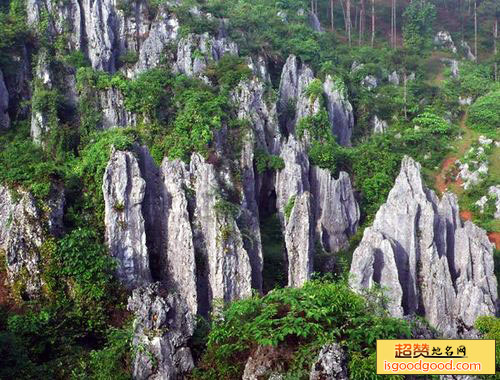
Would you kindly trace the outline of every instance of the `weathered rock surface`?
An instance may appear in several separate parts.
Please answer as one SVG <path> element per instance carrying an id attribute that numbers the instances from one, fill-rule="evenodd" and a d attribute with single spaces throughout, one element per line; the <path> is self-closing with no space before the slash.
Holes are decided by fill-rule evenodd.
<path id="1" fill-rule="evenodd" d="M 446 49 L 447 49 L 455 53 L 457 52 L 457 49 L 455 45 L 449 32 L 447 31 L 440 31 L 435 35 L 434 40 L 434 44 L 437 48 Z"/>
<path id="2" fill-rule="evenodd" d="M 194 331 L 193 319 L 186 310 L 184 301 L 178 294 L 169 292 L 158 283 L 154 283 L 134 290 L 128 301 L 128 309 L 135 314 L 133 344 L 137 350 L 133 363 L 133 379 L 175 380 L 181 378 L 194 368 L 194 364 L 188 342 Z"/>
<path id="3" fill-rule="evenodd" d="M 285 372 L 284 363 L 290 353 L 288 352 L 280 346 L 275 347 L 271 346 L 259 346 L 255 352 L 251 355 L 247 361 L 242 378 L 242 380 L 247 380 L 272 379 L 277 380 L 282 379 L 282 373 Z"/>
<path id="4" fill-rule="evenodd" d="M 340 79 L 333 79 L 329 74 L 323 83 L 323 87 L 329 119 L 332 128 L 332 132 L 337 138 L 338 144 L 346 146 L 350 146 L 352 133 L 354 126 L 354 118 L 352 106 L 348 100 L 347 94 L 344 83 L 340 82 Z"/>
<path id="5" fill-rule="evenodd" d="M 277 108 L 282 131 L 290 134 L 294 133 L 296 124 L 301 118 L 318 113 L 320 104 L 318 99 L 311 99 L 305 94 L 308 84 L 314 79 L 314 75 L 310 67 L 302 63 L 300 59 L 291 54 L 288 58 L 282 70 L 280 85 L 279 90 Z"/>
<path id="6" fill-rule="evenodd" d="M 349 378 L 347 374 L 347 359 L 346 354 L 338 344 L 335 343 L 324 346 L 319 353 L 317 360 L 312 364 L 309 380 L 348 380 Z"/>
<path id="7" fill-rule="evenodd" d="M 41 256 L 41 248 L 50 236 L 59 236 L 62 232 L 63 226 L 62 219 L 65 200 L 63 190 L 54 188 L 44 208 L 40 207 L 31 193 L 17 189 L 18 196 L 14 197 L 11 191 L 4 186 L 0 186 L 0 252 L 5 256 L 7 267 L 7 280 L 14 288 L 15 294 L 25 299 L 32 299 L 40 295 L 43 282 L 41 276 L 42 267 Z"/>
<path id="8" fill-rule="evenodd" d="M 196 274 L 196 263 L 193 236 L 190 221 L 188 200 L 186 191 L 189 181 L 188 173 L 183 163 L 179 161 L 171 161 L 164 159 L 161 168 L 161 178 L 164 186 L 163 197 L 164 207 L 163 214 L 164 222 L 163 245 L 160 260 L 160 267 L 163 272 L 160 277 L 169 285 L 169 289 L 172 289 L 180 295 L 187 305 L 192 319 L 196 315 L 198 307 L 197 301 Z"/>
<path id="9" fill-rule="evenodd" d="M 378 85 L 379 84 L 378 80 L 375 76 L 371 75 L 367 75 L 361 82 L 362 86 L 366 87 L 369 90 L 375 89 Z"/>
<path id="10" fill-rule="evenodd" d="M 313 213 L 311 203 L 311 196 L 308 191 L 296 196 L 289 218 L 286 220 L 285 231 L 285 242 L 288 258 L 288 285 L 292 287 L 301 287 L 305 282 L 309 280 L 313 269 L 313 260 L 314 238 Z"/>
<path id="11" fill-rule="evenodd" d="M 471 61 L 476 61 L 476 58 L 471 49 L 468 43 L 464 40 L 463 39 L 460 43 L 460 45 L 466 58 Z"/>
<path id="12" fill-rule="evenodd" d="M 10 126 L 10 118 L 8 113 L 9 101 L 9 94 L 6 87 L 4 80 L 2 71 L 0 69 L 0 129 L 8 129 Z"/>
<path id="13" fill-rule="evenodd" d="M 323 31 L 318 16 L 313 12 L 309 12 L 308 17 L 309 24 L 312 29 L 317 32 L 321 32 Z"/>
<path id="14" fill-rule="evenodd" d="M 189 76 L 194 76 L 200 74 L 207 66 L 212 61 L 219 61 L 225 54 L 238 55 L 238 46 L 227 37 L 221 37 L 215 38 L 206 33 L 199 35 L 191 33 L 179 41 L 177 49 L 177 60 L 175 68 L 178 72 L 183 73 Z"/>
<path id="15" fill-rule="evenodd" d="M 255 138 L 256 146 L 260 149 L 273 154 L 277 153 L 277 149 L 281 135 L 279 129 L 277 113 L 275 104 L 266 102 L 266 90 L 263 81 L 258 78 L 253 78 L 239 84 L 233 92 L 232 97 L 233 102 L 238 106 L 238 118 L 249 120 L 252 126 L 252 132 Z"/>
<path id="16" fill-rule="evenodd" d="M 335 252 L 348 247 L 348 239 L 356 232 L 360 217 L 360 211 L 357 203 L 354 194 L 348 174 L 344 172 L 340 172 L 339 178 L 335 180 L 329 171 L 313 166 L 310 171 L 310 176 L 311 192 L 313 196 L 314 211 L 316 226 L 316 239 L 320 241 L 327 252 Z"/>
<path id="17" fill-rule="evenodd" d="M 152 279 L 146 240 L 145 224 L 142 209 L 145 193 L 146 183 L 142 176 L 137 159 L 132 152 L 117 151 L 113 149 L 111 156 L 104 174 L 102 188 L 105 204 L 105 214 L 106 240 L 111 256 L 117 259 L 117 278 L 130 289 L 150 283 Z"/>
<path id="18" fill-rule="evenodd" d="M 420 165 L 406 156 L 402 161 L 401 171 L 387 201 L 378 211 L 372 227 L 366 229 L 361 243 L 354 253 L 351 268 L 351 285 L 358 290 L 371 287 L 376 282 L 388 289 L 389 311 L 396 316 L 418 314 L 425 316 L 429 323 L 447 336 L 457 336 L 460 324 L 470 328 L 479 315 L 494 315 L 497 299 L 496 280 L 493 267 L 493 248 L 484 231 L 467 221 L 464 226 L 459 218 L 457 199 L 453 194 L 445 194 L 440 202 L 435 194 L 424 186 L 420 173 Z"/>
<path id="19" fill-rule="evenodd" d="M 101 91 L 98 96 L 102 113 L 102 128 L 107 129 L 115 127 L 126 127 L 135 125 L 137 121 L 136 115 L 126 110 L 124 106 L 124 98 L 120 90 L 112 87 L 104 91 Z"/>
<path id="20" fill-rule="evenodd" d="M 214 166 L 207 163 L 199 154 L 194 154 L 191 159 L 190 172 L 195 179 L 193 186 L 196 202 L 194 214 L 195 221 L 194 226 L 194 236 L 196 249 L 201 252 L 207 264 L 208 290 L 208 298 L 211 304 L 213 300 L 223 300 L 227 302 L 251 296 L 252 269 L 248 252 L 244 249 L 242 235 L 233 215 L 224 207 L 225 203 L 219 198 L 221 189 Z"/>
<path id="21" fill-rule="evenodd" d="M 400 79 L 399 75 L 397 71 L 393 71 L 393 72 L 389 74 L 388 79 L 389 83 L 390 83 L 397 86 L 398 85 L 400 84 Z"/>
<path id="22" fill-rule="evenodd" d="M 452 77 L 454 78 L 458 78 L 459 76 L 459 63 L 457 60 L 453 59 L 446 58 L 442 58 L 441 61 L 445 64 L 449 65 L 451 70 Z"/>
<path id="23" fill-rule="evenodd" d="M 380 119 L 376 114 L 372 119 L 373 133 L 384 133 L 388 128 L 388 123 L 384 120 Z"/>

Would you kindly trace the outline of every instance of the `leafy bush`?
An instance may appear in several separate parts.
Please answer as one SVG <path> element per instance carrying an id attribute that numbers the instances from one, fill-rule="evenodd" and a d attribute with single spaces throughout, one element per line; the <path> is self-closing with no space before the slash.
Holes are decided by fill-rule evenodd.
<path id="1" fill-rule="evenodd" d="M 330 282 L 323 280 L 315 280 L 305 284 L 302 289 L 290 288 L 274 290 L 263 297 L 255 296 L 249 299 L 234 302 L 226 307 L 220 317 L 214 320 L 208 339 L 207 350 L 201 361 L 200 369 L 195 372 L 194 377 L 200 379 L 233 379 L 241 376 L 246 359 L 259 346 L 281 346 L 293 353 L 286 366 L 289 370 L 288 374 L 297 378 L 310 370 L 310 364 L 321 347 L 325 344 L 333 341 L 341 342 L 352 360 L 356 360 L 356 365 L 349 364 L 351 378 L 362 379 L 365 360 L 373 364 L 376 339 L 410 338 L 411 330 L 407 322 L 368 312 L 370 308 L 364 298 L 350 290 L 345 282 Z"/>
<path id="2" fill-rule="evenodd" d="M 285 165 L 284 160 L 280 157 L 275 155 L 271 155 L 261 149 L 257 149 L 255 153 L 255 160 L 257 172 L 261 174 L 268 170 L 272 170 L 277 171 L 284 169 Z"/>
<path id="3" fill-rule="evenodd" d="M 290 216 L 296 201 L 296 196 L 295 195 L 291 197 L 290 197 L 286 204 L 284 208 L 284 212 L 286 220 L 288 220 Z"/>
<path id="4" fill-rule="evenodd" d="M 96 225 L 102 225 L 104 218 L 104 201 L 102 193 L 102 184 L 104 172 L 109 160 L 112 145 L 118 150 L 130 150 L 134 141 L 134 137 L 124 129 L 113 129 L 103 132 L 92 134 L 89 138 L 89 144 L 84 147 L 80 153 L 80 159 L 74 162 L 73 174 L 80 178 L 84 186 L 83 199 L 84 197 L 84 208 L 94 215 Z"/>
<path id="5" fill-rule="evenodd" d="M 311 99 L 312 102 L 321 96 L 322 96 L 323 92 L 323 85 L 320 79 L 313 79 L 309 84 L 305 90 L 305 95 Z"/>
<path id="6" fill-rule="evenodd" d="M 468 119 L 469 125 L 474 129 L 482 133 L 489 135 L 495 139 L 500 128 L 500 89 L 478 98 L 472 105 L 469 110 Z"/>
<path id="7" fill-rule="evenodd" d="M 475 324 L 476 330 L 477 328 L 482 335 L 483 333 L 483 339 L 495 339 L 496 365 L 495 365 L 497 372 L 500 367 L 500 319 L 492 316 L 481 316 L 476 320 Z M 496 378 L 494 374 L 491 376 L 485 376 L 485 378 L 489 378 L 493 379 Z"/>
<path id="8" fill-rule="evenodd" d="M 0 166 L 3 168 L 0 171 L 0 183 L 6 184 L 11 188 L 21 187 L 32 192 L 34 196 L 40 199 L 47 198 L 50 192 L 52 180 L 63 177 L 63 169 L 60 164 L 50 159 L 42 149 L 31 141 L 27 125 L 23 123 L 18 125 L 8 134 L 0 136 Z"/>

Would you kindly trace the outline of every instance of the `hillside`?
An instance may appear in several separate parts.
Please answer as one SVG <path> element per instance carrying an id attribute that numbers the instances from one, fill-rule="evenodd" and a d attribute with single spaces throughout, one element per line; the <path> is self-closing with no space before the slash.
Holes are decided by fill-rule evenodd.
<path id="1" fill-rule="evenodd" d="M 497 338 L 497 370 L 500 366 L 498 279 L 500 269 L 500 87 L 498 79 L 497 25 L 499 12 L 497 1 L 422 1 L 224 0 L 0 0 L 0 315 L 0 378 L 101 379 L 375 379 L 375 339 L 404 338 Z"/>

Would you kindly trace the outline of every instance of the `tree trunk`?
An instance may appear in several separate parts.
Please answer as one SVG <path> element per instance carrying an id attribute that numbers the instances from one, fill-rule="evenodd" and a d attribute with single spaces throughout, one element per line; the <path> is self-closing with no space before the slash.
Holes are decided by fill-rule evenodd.
<path id="1" fill-rule="evenodd" d="M 496 14 L 495 15 L 493 35 L 494 58 L 495 59 L 494 66 L 494 75 L 495 81 L 498 81 L 498 74 L 497 53 L 498 53 L 497 49 L 498 29 L 498 18 Z"/>
<path id="2" fill-rule="evenodd" d="M 403 72 L 403 76 L 404 92 L 404 115 L 406 121 L 407 119 L 407 81 L 406 68 Z"/>
<path id="3" fill-rule="evenodd" d="M 334 32 L 334 8 L 333 10 L 334 4 L 334 0 L 330 0 L 330 17 L 331 27 L 331 31 Z"/>
<path id="4" fill-rule="evenodd" d="M 359 23 L 359 32 L 358 45 L 362 45 L 360 44 L 364 41 L 365 23 L 365 0 L 361 0 L 360 16 Z"/>
<path id="5" fill-rule="evenodd" d="M 371 32 L 371 45 L 372 49 L 374 47 L 375 31 L 375 12 L 374 1 L 376 0 L 372 0 L 372 9 Z"/>
<path id="6" fill-rule="evenodd" d="M 474 0 L 474 53 L 477 61 L 478 58 L 477 49 L 477 0 Z"/>
<path id="7" fill-rule="evenodd" d="M 351 0 L 347 0 L 346 5 L 347 26 L 348 37 L 349 47 L 351 47 Z"/>

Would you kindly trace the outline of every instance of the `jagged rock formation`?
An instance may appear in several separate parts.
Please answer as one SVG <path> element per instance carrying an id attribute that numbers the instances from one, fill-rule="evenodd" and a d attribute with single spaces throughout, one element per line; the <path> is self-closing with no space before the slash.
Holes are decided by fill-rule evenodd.
<path id="1" fill-rule="evenodd" d="M 195 316 L 198 310 L 196 284 L 196 261 L 192 230 L 191 229 L 186 188 L 189 182 L 189 178 L 184 166 L 181 162 L 164 160 L 160 169 L 162 182 L 164 186 L 163 195 L 164 209 L 160 218 L 156 219 L 156 224 L 163 219 L 164 225 L 162 230 L 163 244 L 163 250 L 160 257 L 161 278 L 173 289 L 180 294 L 188 306 L 191 316 Z"/>
<path id="2" fill-rule="evenodd" d="M 398 86 L 400 82 L 400 78 L 398 73 L 396 72 L 398 71 L 394 71 L 388 75 L 388 79 L 389 83 L 393 84 L 394 85 Z"/>
<path id="3" fill-rule="evenodd" d="M 181 297 L 174 293 L 170 293 L 157 282 L 134 290 L 128 301 L 128 310 L 132 311 L 135 316 L 133 345 L 138 348 L 133 363 L 133 378 L 140 380 L 146 379 L 167 380 L 174 380 L 182 377 L 194 368 L 192 357 L 188 342 L 194 331 L 194 324 L 193 320 L 186 311 L 186 306 Z"/>
<path id="4" fill-rule="evenodd" d="M 361 243 L 354 253 L 351 268 L 352 277 L 351 284 L 354 288 L 360 290 L 372 287 L 375 282 L 388 289 L 389 301 L 388 309 L 393 316 L 419 314 L 425 316 L 429 323 L 447 336 L 455 336 L 462 333 L 461 328 L 470 329 L 478 315 L 495 315 L 497 298 L 497 286 L 493 266 L 493 248 L 484 231 L 470 222 L 464 224 L 460 221 L 456 196 L 446 193 L 440 202 L 434 193 L 424 186 L 420 173 L 420 165 L 406 156 L 402 161 L 401 171 L 387 201 L 378 211 L 372 227 L 366 229 Z"/>
<path id="5" fill-rule="evenodd" d="M 291 54 L 288 58 L 282 70 L 281 79 L 280 83 L 277 108 L 282 131 L 288 134 L 293 134 L 295 131 L 296 123 L 305 116 L 313 115 L 319 111 L 320 105 L 319 99 L 311 100 L 305 93 L 307 87 L 314 78 L 314 73 L 310 67 L 302 63 L 300 59 Z"/>
<path id="6" fill-rule="evenodd" d="M 329 252 L 337 252 L 338 250 L 347 248 L 348 244 L 348 239 L 356 232 L 360 218 L 360 212 L 348 174 L 344 172 L 340 172 L 339 177 L 336 181 L 329 171 L 313 166 L 310 171 L 311 187 L 311 191 L 313 195 L 313 201 L 315 208 L 314 212 L 316 225 L 316 237 L 321 243 L 324 249 Z"/>
<path id="7" fill-rule="evenodd" d="M 301 287 L 305 282 L 309 280 L 313 269 L 313 250 L 314 246 L 313 233 L 313 222 L 312 215 L 311 196 L 308 191 L 296 196 L 290 215 L 285 221 L 285 241 L 288 258 L 288 285 L 292 287 Z"/>
<path id="8" fill-rule="evenodd" d="M 255 351 L 248 359 L 243 373 L 242 380 L 258 380 L 264 378 L 272 380 L 280 380 L 283 378 L 282 373 L 285 372 L 284 363 L 289 354 L 283 347 L 279 346 L 275 347 L 271 346 L 259 346 Z"/>
<path id="9" fill-rule="evenodd" d="M 384 120 L 380 119 L 376 114 L 372 119 L 371 124 L 372 122 L 373 129 L 373 133 L 384 133 L 388 128 L 388 123 Z"/>
<path id="10" fill-rule="evenodd" d="M 9 94 L 6 87 L 4 80 L 2 71 L 0 69 L 0 129 L 8 129 L 10 126 L 10 118 L 8 113 L 9 101 Z"/>
<path id="11" fill-rule="evenodd" d="M 447 31 L 440 31 L 435 35 L 434 40 L 434 44 L 437 48 L 448 49 L 455 53 L 457 52 L 457 49 L 455 45 L 449 32 Z"/>
<path id="12" fill-rule="evenodd" d="M 313 12 L 309 12 L 308 17 L 309 24 L 313 30 L 317 32 L 321 32 L 323 31 L 318 16 Z"/>
<path id="13" fill-rule="evenodd" d="M 108 90 L 102 91 L 97 95 L 102 115 L 101 125 L 103 129 L 108 129 L 114 127 L 121 127 L 132 126 L 137 123 L 137 119 L 136 115 L 126 110 L 124 106 L 124 99 L 122 93 L 117 89 L 111 86 Z"/>
<path id="14" fill-rule="evenodd" d="M 15 197 L 7 187 L 0 186 L 0 253 L 5 257 L 7 270 L 7 278 L 16 296 L 25 299 L 35 298 L 40 295 L 43 283 L 41 276 L 42 266 L 41 257 L 43 246 L 49 237 L 61 235 L 63 228 L 62 219 L 65 200 L 63 190 L 59 188 L 54 188 L 45 206 L 41 207 L 31 193 L 17 188 Z"/>
<path id="15" fill-rule="evenodd" d="M 339 345 L 335 343 L 324 346 L 321 350 L 316 361 L 312 364 L 309 380 L 346 380 L 349 378 L 347 374 L 347 358 L 345 353 Z"/>
<path id="16" fill-rule="evenodd" d="M 338 144 L 346 146 L 350 146 L 352 133 L 354 126 L 354 118 L 352 106 L 348 100 L 345 85 L 338 79 L 334 79 L 329 75 L 327 75 L 323 87 L 329 119 L 332 128 L 332 132 L 337 138 Z"/>
<path id="17" fill-rule="evenodd" d="M 144 199 L 146 183 L 142 177 L 137 159 L 132 153 L 113 150 L 104 175 L 102 188 L 105 204 L 105 214 L 106 240 L 111 256 L 117 259 L 117 276 L 124 285 L 132 289 L 136 287 L 150 283 L 152 280 L 146 243 L 146 236 L 142 211 L 142 204 Z"/>
<path id="18" fill-rule="evenodd" d="M 199 75 L 205 69 L 210 61 L 219 61 L 225 54 L 238 55 L 238 48 L 236 44 L 224 36 L 215 38 L 206 33 L 198 35 L 192 33 L 179 41 L 177 49 L 177 61 L 175 66 L 176 70 L 189 76 Z"/>
<path id="19" fill-rule="evenodd" d="M 320 97 L 310 98 L 306 93 L 308 86 L 314 79 L 314 73 L 308 66 L 304 64 L 296 57 L 292 55 L 288 57 L 282 71 L 277 108 L 282 131 L 286 134 L 294 134 L 298 122 L 305 117 L 314 115 L 319 112 L 321 105 Z M 323 84 L 323 93 L 333 134 L 337 137 L 339 144 L 349 146 L 354 124 L 353 108 L 348 100 L 344 85 L 338 78 L 333 79 L 329 74 Z"/>

